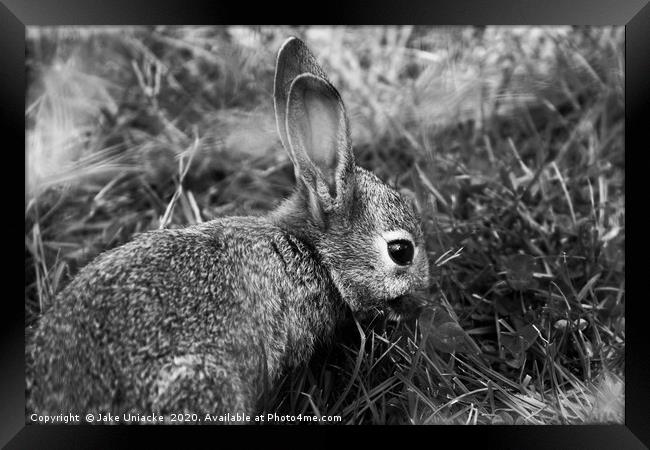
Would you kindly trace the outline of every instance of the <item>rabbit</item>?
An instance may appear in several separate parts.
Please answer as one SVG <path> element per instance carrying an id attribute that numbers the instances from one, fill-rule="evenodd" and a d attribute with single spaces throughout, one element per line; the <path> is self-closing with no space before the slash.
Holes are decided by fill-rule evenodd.
<path id="1" fill-rule="evenodd" d="M 267 215 L 258 217 L 224 217 L 184 228 L 150 231 L 138 235 L 130 242 L 101 254 L 77 274 L 41 316 L 27 351 L 29 388 L 28 409 L 43 414 L 103 412 L 117 414 L 161 413 L 257 413 L 264 389 L 278 381 L 282 373 L 308 361 L 317 343 L 328 342 L 347 311 L 355 313 L 389 309 L 413 292 L 427 286 L 429 271 L 420 219 L 413 203 L 368 171 L 355 164 L 345 104 L 304 42 L 293 36 L 283 43 L 277 55 L 273 97 L 278 135 L 294 166 L 296 184 L 294 192 Z"/>

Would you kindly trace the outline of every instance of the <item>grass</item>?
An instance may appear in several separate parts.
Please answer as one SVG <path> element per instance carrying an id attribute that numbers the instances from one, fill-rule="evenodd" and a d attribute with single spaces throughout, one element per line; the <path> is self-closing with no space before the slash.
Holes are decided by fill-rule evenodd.
<path id="1" fill-rule="evenodd" d="M 433 283 L 422 299 L 427 306 L 396 321 L 382 316 L 350 320 L 340 328 L 333 346 L 322 348 L 310 363 L 289 374 L 267 399 L 266 410 L 286 414 L 340 415 L 343 423 L 479 424 L 622 423 L 624 399 L 625 303 L 624 107 L 623 28 L 301 27 L 158 27 L 140 28 L 28 28 L 27 177 L 26 192 L 26 331 L 28 335 L 39 314 L 77 270 L 102 251 L 129 241 L 135 233 L 162 227 L 179 227 L 227 215 L 265 213 L 292 190 L 293 171 L 276 135 L 271 98 L 275 53 L 287 35 L 304 36 L 342 94 L 349 111 L 358 163 L 418 199 L 426 233 Z"/>

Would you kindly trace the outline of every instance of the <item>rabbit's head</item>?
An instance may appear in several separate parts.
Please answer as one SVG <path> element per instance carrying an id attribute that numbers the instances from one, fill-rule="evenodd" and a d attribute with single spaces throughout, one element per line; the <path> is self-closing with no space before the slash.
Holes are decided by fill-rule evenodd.
<path id="1" fill-rule="evenodd" d="M 304 43 L 296 38 L 290 38 L 283 45 L 278 54 L 275 78 L 274 99 L 277 125 L 280 138 L 294 165 L 297 186 L 293 199 L 282 208 L 280 214 L 292 227 L 314 245 L 342 295 L 353 311 L 365 311 L 375 308 L 383 309 L 404 296 L 428 285 L 428 265 L 420 219 L 412 203 L 367 170 L 356 166 L 350 138 L 348 119 L 342 99 Z"/>

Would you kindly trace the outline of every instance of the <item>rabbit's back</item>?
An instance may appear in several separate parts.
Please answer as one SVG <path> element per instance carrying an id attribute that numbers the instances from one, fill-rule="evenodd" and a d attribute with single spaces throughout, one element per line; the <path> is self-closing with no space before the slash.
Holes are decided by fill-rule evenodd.
<path id="1" fill-rule="evenodd" d="M 193 412 L 210 412 L 228 407 L 251 410 L 266 376 L 271 382 L 283 367 L 295 365 L 309 356 L 316 340 L 328 336 L 342 310 L 339 295 L 311 246 L 263 218 L 234 218 L 217 220 L 180 230 L 168 230 L 145 233 L 130 243 L 102 255 L 82 270 L 55 300 L 54 304 L 43 316 L 34 336 L 32 400 L 38 411 L 99 409 L 116 412 L 165 411 L 165 407 L 184 408 Z"/>

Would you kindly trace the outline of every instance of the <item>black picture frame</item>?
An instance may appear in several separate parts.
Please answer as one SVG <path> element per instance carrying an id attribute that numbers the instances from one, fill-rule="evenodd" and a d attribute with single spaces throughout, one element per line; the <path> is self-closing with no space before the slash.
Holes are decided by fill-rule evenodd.
<path id="1" fill-rule="evenodd" d="M 5 150 L 5 175 L 18 174 L 19 148 L 24 148 L 25 88 L 25 25 L 180 24 L 278 22 L 297 22 L 285 15 L 286 11 L 299 11 L 304 14 L 300 22 L 372 24 L 376 23 L 534 25 L 624 25 L 626 29 L 626 107 L 626 157 L 639 158 L 650 140 L 648 113 L 650 97 L 650 7 L 647 0 L 585 0 L 569 1 L 495 0 L 479 2 L 466 0 L 392 2 L 387 0 L 365 4 L 347 1 L 344 6 L 333 3 L 314 8 L 299 4 L 274 4 L 236 8 L 234 2 L 162 0 L 114 0 L 108 3 L 97 0 L 3 0 L 0 5 L 0 122 Z M 634 293 L 626 306 L 626 381 L 625 425 L 581 426 L 497 426 L 460 428 L 456 426 L 408 428 L 409 437 L 416 437 L 439 447 L 443 441 L 451 442 L 454 447 L 470 444 L 474 447 L 526 449 L 548 448 L 629 449 L 650 446 L 649 407 L 650 356 L 644 333 L 645 299 L 642 288 L 633 275 L 643 270 L 642 263 L 625 265 L 630 275 L 625 289 Z M 194 442 L 196 427 L 155 427 L 59 426 L 25 425 L 24 328 L 24 313 L 19 294 L 6 286 L 17 286 L 18 275 L 12 277 L 11 251 L 7 251 L 2 315 L 0 365 L 0 444 L 12 448 L 55 448 L 116 446 L 131 443 L 132 434 L 146 433 L 148 437 L 169 440 L 172 431 Z M 5 248 L 19 254 L 21 242 L 12 238 L 22 209 L 15 191 L 18 181 L 4 175 L 6 244 Z M 642 176 L 625 178 L 626 202 L 643 202 Z M 251 436 L 272 429 L 293 440 L 296 432 L 294 428 L 257 427 L 252 434 L 249 428 L 237 434 Z M 372 427 L 372 435 L 400 440 L 402 428 Z M 627 241 L 639 246 L 643 231 L 638 227 L 631 233 L 629 209 L 625 230 Z M 310 443 L 314 437 L 329 437 L 332 428 L 309 427 Z M 218 433 L 215 443 L 220 443 L 224 433 L 237 432 L 223 427 L 204 427 L 201 432 Z M 356 434 L 358 428 L 344 427 L 343 434 Z M 638 163 L 627 168 L 641 170 L 645 168 Z M 634 248 L 643 255 L 643 248 Z"/>

